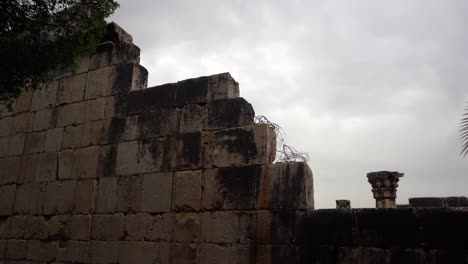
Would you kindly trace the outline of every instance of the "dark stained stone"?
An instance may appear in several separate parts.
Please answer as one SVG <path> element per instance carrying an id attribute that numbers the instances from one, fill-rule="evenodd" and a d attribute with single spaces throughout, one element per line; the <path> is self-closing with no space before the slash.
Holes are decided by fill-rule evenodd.
<path id="1" fill-rule="evenodd" d="M 227 128 L 237 127 L 250 125 L 254 124 L 254 120 L 255 114 L 254 110 L 251 105 L 243 98 L 234 98 L 230 99 L 224 99 L 216 100 L 208 104 L 208 128 L 213 130 Z"/>

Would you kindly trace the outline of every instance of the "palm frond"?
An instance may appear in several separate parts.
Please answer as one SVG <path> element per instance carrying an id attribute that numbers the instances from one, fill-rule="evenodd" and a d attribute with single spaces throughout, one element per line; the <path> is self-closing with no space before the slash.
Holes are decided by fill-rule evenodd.
<path id="1" fill-rule="evenodd" d="M 461 156 L 466 157 L 468 154 L 468 116 L 468 107 L 466 108 L 465 109 L 466 113 L 463 113 L 462 118 L 460 124 L 460 131 L 459 129 L 460 134 L 460 138 L 462 145 L 462 149 L 460 155 L 463 155 Z"/>

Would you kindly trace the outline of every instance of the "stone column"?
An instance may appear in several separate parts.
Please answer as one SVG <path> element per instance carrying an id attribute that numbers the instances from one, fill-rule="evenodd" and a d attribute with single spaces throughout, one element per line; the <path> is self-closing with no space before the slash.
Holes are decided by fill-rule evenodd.
<path id="1" fill-rule="evenodd" d="M 399 178 L 403 177 L 403 173 L 387 171 L 380 171 L 376 172 L 371 172 L 367 174 L 368 182 L 371 184 L 372 188 L 373 195 L 376 200 L 376 208 L 396 208 L 396 195 L 398 184 Z"/>

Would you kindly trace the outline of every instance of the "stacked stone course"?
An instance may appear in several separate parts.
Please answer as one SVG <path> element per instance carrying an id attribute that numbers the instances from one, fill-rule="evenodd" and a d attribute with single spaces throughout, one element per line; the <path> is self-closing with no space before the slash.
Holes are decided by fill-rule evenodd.
<path id="1" fill-rule="evenodd" d="M 130 35 L 113 23 L 109 27 L 106 39 L 92 55 L 80 59 L 78 69 L 72 73 L 61 73 L 46 89 L 26 92 L 17 99 L 13 111 L 3 111 L 0 120 L 0 263 L 271 263 L 273 250 L 285 255 L 294 248 L 294 237 L 281 224 L 290 222 L 314 207 L 312 174 L 307 164 L 296 162 L 271 164 L 275 158 L 276 134 L 268 124 L 254 124 L 254 108 L 244 99 L 239 97 L 239 84 L 227 73 L 193 79 L 147 88 L 147 70 L 139 64 L 139 48 L 133 44 Z"/>

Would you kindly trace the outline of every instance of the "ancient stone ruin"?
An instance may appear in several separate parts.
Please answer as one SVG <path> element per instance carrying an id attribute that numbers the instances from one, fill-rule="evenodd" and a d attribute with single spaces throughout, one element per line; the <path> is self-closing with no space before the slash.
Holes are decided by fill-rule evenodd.
<path id="1" fill-rule="evenodd" d="M 197 263 L 202 264 L 231 263 L 466 263 L 468 259 L 468 211 L 464 208 L 350 209 L 350 201 L 341 201 L 338 209 L 314 210 L 313 181 L 310 167 L 304 162 L 274 162 L 276 150 L 276 133 L 269 124 L 255 123 L 253 107 L 239 95 L 239 84 L 227 73 L 203 77 L 147 88 L 147 70 L 139 64 L 139 48 L 132 43 L 132 36 L 111 22 L 106 38 L 95 53 L 81 59 L 78 69 L 72 73 L 61 73 L 47 89 L 24 93 L 16 101 L 13 112 L 3 111 L 0 120 L 0 263 L 95 263 L 100 264 L 123 263 Z M 390 197 L 392 208 L 396 201 Z"/>

